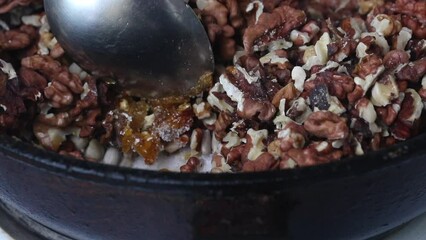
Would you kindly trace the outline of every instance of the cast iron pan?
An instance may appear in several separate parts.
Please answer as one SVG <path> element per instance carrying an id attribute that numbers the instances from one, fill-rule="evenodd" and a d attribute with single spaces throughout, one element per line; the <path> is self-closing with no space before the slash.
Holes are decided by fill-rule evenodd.
<path id="1" fill-rule="evenodd" d="M 425 212 L 426 206 L 426 135 L 422 134 L 399 145 L 363 156 L 319 166 L 293 170 L 259 173 L 229 174 L 185 174 L 143 171 L 105 166 L 64 157 L 48 152 L 7 136 L 0 136 L 0 201 L 48 229 L 72 239 L 273 239 L 365 239 L 389 230 Z"/>

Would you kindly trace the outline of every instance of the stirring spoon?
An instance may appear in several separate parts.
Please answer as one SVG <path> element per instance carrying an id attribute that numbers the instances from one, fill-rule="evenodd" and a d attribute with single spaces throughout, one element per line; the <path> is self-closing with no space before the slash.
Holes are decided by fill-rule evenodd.
<path id="1" fill-rule="evenodd" d="M 206 32 L 201 23 L 191 8 L 182 0 L 44 0 L 45 11 L 52 31 L 60 44 L 66 51 L 79 65 L 95 74 L 102 76 L 114 76 L 122 89 L 132 95 L 144 97 L 160 97 L 185 94 L 191 88 L 197 85 L 198 80 L 205 74 L 213 71 L 214 65 L 212 49 Z"/>

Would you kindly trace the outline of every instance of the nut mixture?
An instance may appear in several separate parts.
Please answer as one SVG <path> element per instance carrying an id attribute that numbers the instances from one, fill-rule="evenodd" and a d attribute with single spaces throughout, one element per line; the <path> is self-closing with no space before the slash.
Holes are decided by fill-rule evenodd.
<path id="1" fill-rule="evenodd" d="M 51 32 L 40 0 L 0 0 L 0 128 L 2 132 L 33 142 L 60 154 L 84 160 L 126 167 L 187 172 L 233 172 L 262 171 L 310 166 L 334 161 L 386 147 L 407 139 L 419 133 L 426 101 L 426 1 L 404 0 L 389 1 L 381 0 L 304 0 L 190 0 L 189 2 L 203 23 L 214 48 L 217 66 L 212 87 L 196 97 L 182 97 L 159 100 L 142 100 L 114 91 L 114 82 L 92 76 L 70 60 Z"/>

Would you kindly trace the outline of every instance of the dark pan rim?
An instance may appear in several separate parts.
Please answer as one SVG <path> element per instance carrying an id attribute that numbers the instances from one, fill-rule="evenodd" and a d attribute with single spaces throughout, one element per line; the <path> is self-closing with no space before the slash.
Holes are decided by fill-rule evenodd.
<path id="1" fill-rule="evenodd" d="M 210 187 L 217 188 L 257 184 L 266 185 L 286 183 L 292 186 L 320 180 L 328 180 L 345 177 L 355 177 L 376 170 L 397 166 L 405 162 L 422 159 L 421 156 L 426 156 L 426 133 L 390 147 L 363 155 L 344 159 L 330 163 L 310 167 L 266 172 L 227 174 L 174 173 L 125 168 L 78 160 L 73 158 L 61 156 L 56 153 L 45 150 L 7 135 L 0 135 L 0 154 L 16 161 L 21 161 L 52 173 L 64 176 L 103 183 L 110 183 L 115 185 L 140 187 L 153 186 L 196 187 Z"/>

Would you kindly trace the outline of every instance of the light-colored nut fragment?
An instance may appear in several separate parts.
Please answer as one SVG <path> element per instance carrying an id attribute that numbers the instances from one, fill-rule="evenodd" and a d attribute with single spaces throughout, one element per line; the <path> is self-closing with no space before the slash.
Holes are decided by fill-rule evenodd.
<path id="1" fill-rule="evenodd" d="M 290 101 L 294 99 L 300 94 L 298 90 L 295 87 L 294 83 L 292 82 L 291 82 L 277 92 L 274 97 L 272 101 L 272 103 L 275 107 L 279 107 L 280 102 L 284 99 L 288 101 Z"/>
<path id="2" fill-rule="evenodd" d="M 263 2 L 259 1 L 260 0 L 256 0 L 251 2 L 247 5 L 246 12 L 248 13 L 252 11 L 257 7 L 256 14 L 256 20 L 255 24 L 257 24 L 261 15 L 263 14 L 264 7 Z"/>
<path id="3" fill-rule="evenodd" d="M 299 149 L 304 147 L 306 143 L 307 134 L 303 127 L 304 126 L 297 125 L 296 123 L 292 122 L 293 123 L 288 123 L 282 130 L 278 132 L 278 139 L 280 139 L 280 145 L 281 151 L 285 152 L 293 148 Z"/>
<path id="4" fill-rule="evenodd" d="M 41 16 L 37 14 L 33 15 L 31 15 L 23 16 L 21 18 L 22 22 L 26 25 L 30 25 L 38 28 L 42 26 L 41 20 Z"/>
<path id="5" fill-rule="evenodd" d="M 317 56 L 322 64 L 323 65 L 327 63 L 328 59 L 328 46 L 331 42 L 331 40 L 330 36 L 326 31 L 320 38 L 315 45 L 315 51 Z"/>
<path id="6" fill-rule="evenodd" d="M 122 158 L 121 153 L 118 149 L 111 147 L 109 148 L 108 148 L 104 156 L 102 161 L 104 164 L 113 165 L 115 166 L 118 165 L 121 159 Z"/>
<path id="7" fill-rule="evenodd" d="M 358 111 L 359 115 L 359 117 L 363 119 L 368 123 L 373 123 L 375 122 L 377 118 L 377 114 L 372 103 L 366 98 L 363 98 L 359 100 L 355 106 L 355 107 Z"/>
<path id="8" fill-rule="evenodd" d="M 8 75 L 8 79 L 13 79 L 17 78 L 17 74 L 12 64 L 5 61 L 1 59 L 0 60 L 0 70 L 7 75 Z"/>
<path id="9" fill-rule="evenodd" d="M 244 96 L 243 92 L 234 85 L 232 83 L 227 77 L 226 74 L 222 74 L 219 79 L 219 80 L 222 85 L 224 90 L 227 94 L 233 101 L 237 103 L 237 108 L 239 111 L 243 111 L 244 109 Z"/>
<path id="10" fill-rule="evenodd" d="M 329 149 L 329 143 L 325 141 L 323 141 L 321 142 L 315 146 L 315 150 L 319 153 L 320 153 L 327 149 L 328 147 Z"/>
<path id="11" fill-rule="evenodd" d="M 404 27 L 403 27 L 399 33 L 397 38 L 396 47 L 397 50 L 405 50 L 407 44 L 411 39 L 413 34 L 411 29 Z"/>
<path id="12" fill-rule="evenodd" d="M 98 140 L 94 139 L 92 139 L 89 143 L 88 148 L 87 146 L 86 150 L 84 154 L 84 157 L 90 161 L 93 161 L 98 162 L 102 160 L 104 156 L 105 152 L 105 150 L 103 146 Z"/>
<path id="13" fill-rule="evenodd" d="M 382 64 L 376 71 L 376 72 L 369 75 L 364 79 L 357 77 L 354 78 L 354 82 L 361 87 L 364 91 L 364 93 L 368 91 L 373 84 L 375 84 L 376 81 L 380 74 L 384 72 L 385 68 Z"/>
<path id="14" fill-rule="evenodd" d="M 339 116 L 344 113 L 346 112 L 346 108 L 343 105 L 339 100 L 338 98 L 334 96 L 330 96 L 328 99 L 329 106 L 328 111 L 334 113 Z"/>
<path id="15" fill-rule="evenodd" d="M 220 153 L 222 146 L 221 142 L 216 138 L 215 134 L 212 134 L 212 152 L 215 153 Z"/>
<path id="16" fill-rule="evenodd" d="M 259 60 L 262 65 L 269 64 L 276 64 L 283 65 L 289 62 L 289 61 L 287 58 L 278 56 L 276 52 L 274 51 L 265 55 L 259 59 Z"/>
<path id="17" fill-rule="evenodd" d="M 268 145 L 267 150 L 269 153 L 273 155 L 275 159 L 279 159 L 282 154 L 281 147 L 280 149 L 281 141 L 279 140 L 274 140 Z"/>
<path id="18" fill-rule="evenodd" d="M 324 65 L 327 63 L 328 59 L 328 46 L 331 42 L 331 40 L 330 36 L 326 31 L 316 43 L 314 47 L 314 50 L 315 54 L 313 54 L 312 49 L 308 48 L 305 52 L 306 56 L 304 54 L 304 59 L 306 59 L 305 64 L 303 67 L 306 70 L 311 70 L 312 67 L 316 65 Z"/>
<path id="19" fill-rule="evenodd" d="M 231 172 L 231 166 L 226 163 L 226 158 L 219 154 L 214 154 L 212 160 L 212 168 L 211 172 L 214 173 L 222 173 Z"/>
<path id="20" fill-rule="evenodd" d="M 218 118 L 216 113 L 212 113 L 212 115 L 208 118 L 202 120 L 203 123 L 206 128 L 211 129 L 214 125 Z"/>
<path id="21" fill-rule="evenodd" d="M 369 124 L 369 128 L 372 133 L 377 133 L 382 131 L 382 130 L 376 123 L 377 118 L 377 114 L 375 109 L 372 103 L 366 98 L 363 98 L 359 100 L 355 106 L 356 110 L 358 111 L 359 117 L 363 119 Z"/>
<path id="22" fill-rule="evenodd" d="M 145 116 L 143 126 L 143 130 L 146 130 L 152 127 L 154 123 L 155 119 L 155 114 L 153 114 Z"/>
<path id="23" fill-rule="evenodd" d="M 302 59 L 305 64 L 308 64 L 309 60 L 310 59 L 316 57 L 315 47 L 313 46 L 309 46 L 304 49 L 304 54 Z M 304 68 L 304 69 L 309 70 L 311 69 Z"/>
<path id="24" fill-rule="evenodd" d="M 375 30 L 377 33 L 386 37 L 390 35 L 394 30 L 394 21 L 389 15 L 383 14 L 379 14 L 372 20 L 371 25 L 371 26 L 375 28 Z"/>
<path id="25" fill-rule="evenodd" d="M 355 143 L 354 142 L 355 148 L 355 155 L 360 156 L 364 155 L 364 151 L 361 144 L 360 143 L 357 139 L 354 139 Z"/>
<path id="26" fill-rule="evenodd" d="M 89 143 L 89 139 L 85 138 L 82 138 L 77 135 L 72 135 L 70 139 L 74 144 L 77 149 L 82 152 L 84 151 Z"/>
<path id="27" fill-rule="evenodd" d="M 225 101 L 222 99 L 220 99 L 214 95 L 214 92 L 223 93 L 224 93 L 224 90 L 222 85 L 220 84 L 222 83 L 216 83 L 213 87 L 209 92 L 209 94 L 207 98 L 208 102 L 211 106 L 217 107 L 220 111 L 225 111 L 231 113 L 235 111 L 234 107 L 230 105 Z"/>
<path id="28" fill-rule="evenodd" d="M 286 100 L 284 99 L 282 99 L 280 103 L 279 109 L 280 113 L 273 121 L 273 122 L 275 125 L 275 127 L 276 131 L 283 130 L 290 122 L 294 122 L 292 119 L 286 116 L 285 106 Z"/>
<path id="29" fill-rule="evenodd" d="M 82 100 L 86 98 L 87 96 L 91 91 L 91 90 L 88 83 L 86 83 L 88 82 L 84 83 L 83 87 L 83 91 L 80 95 L 80 99 Z"/>
<path id="30" fill-rule="evenodd" d="M 44 124 L 39 122 L 35 122 L 33 127 L 33 131 L 35 136 L 38 140 L 42 146 L 50 150 L 57 151 L 58 151 L 62 144 L 62 143 L 66 141 L 68 135 L 78 135 L 79 129 L 77 128 L 72 128 L 64 129 L 58 128 Z"/>
<path id="31" fill-rule="evenodd" d="M 169 153 L 174 153 L 184 148 L 189 143 L 190 139 L 187 135 L 182 135 L 182 136 L 176 139 L 175 139 L 168 143 L 164 146 L 164 150 Z"/>
<path id="32" fill-rule="evenodd" d="M 236 69 L 241 72 L 248 83 L 251 84 L 258 82 L 261 77 L 259 71 L 253 72 L 254 71 L 247 72 L 247 70 L 242 67 L 238 65 L 235 65 Z M 225 89 L 225 86 L 222 82 L 222 86 L 223 84 Z M 226 89 L 225 90 L 226 92 Z"/>
<path id="33" fill-rule="evenodd" d="M 376 32 L 373 33 L 369 32 L 365 32 L 361 34 L 361 38 L 363 38 L 369 36 L 373 37 L 375 41 L 375 45 L 376 44 L 382 49 L 383 53 L 383 54 L 387 54 L 390 50 L 390 47 L 388 42 L 385 37 Z"/>
<path id="34" fill-rule="evenodd" d="M 53 128 L 49 128 L 47 132 L 47 138 L 50 143 L 52 150 L 57 150 L 66 139 L 66 135 L 67 133 L 61 129 L 52 127 Z"/>
<path id="35" fill-rule="evenodd" d="M 280 115 L 276 117 L 273 122 L 274 122 L 275 126 L 276 126 L 276 130 L 279 130 L 277 131 L 284 129 L 287 124 L 291 122 L 295 122 L 292 119 L 284 115 Z"/>
<path id="36" fill-rule="evenodd" d="M 344 144 L 344 140 L 336 140 L 332 142 L 332 147 L 336 149 L 340 149 Z"/>
<path id="37" fill-rule="evenodd" d="M 423 111 L 423 103 L 421 98 L 419 94 L 413 89 L 407 89 L 405 93 L 406 93 L 406 97 L 403 101 L 410 101 L 410 108 L 403 108 L 407 105 L 403 105 L 403 107 L 401 110 L 399 117 L 401 119 L 406 123 L 410 124 L 411 125 L 418 119 L 419 119 Z M 409 99 L 408 96 L 410 96 L 412 100 Z M 412 114 L 407 114 L 407 113 L 411 113 Z"/>
<path id="38" fill-rule="evenodd" d="M 374 106 L 381 106 L 383 107 L 391 103 L 394 99 L 398 98 L 399 94 L 399 89 L 394 77 L 395 76 L 389 75 L 381 80 L 381 81 L 376 82 L 372 89 L 371 96 L 371 101 Z"/>
<path id="39" fill-rule="evenodd" d="M 354 31 L 354 34 L 353 39 L 358 39 L 362 36 L 360 35 L 367 30 L 364 20 L 360 18 L 350 18 L 350 23 L 351 27 Z"/>
<path id="40" fill-rule="evenodd" d="M 356 52 L 356 54 L 357 58 L 361 59 L 368 55 L 367 50 L 368 50 L 368 46 L 365 44 L 361 42 L 357 45 Z"/>
<path id="41" fill-rule="evenodd" d="M 190 149 L 197 152 L 201 152 L 201 148 L 203 136 L 203 130 L 198 128 L 197 128 L 192 131 L 192 132 L 190 140 Z"/>
<path id="42" fill-rule="evenodd" d="M 129 102 L 125 99 L 124 98 L 120 100 L 119 105 L 119 109 L 123 111 L 128 112 L 130 107 Z"/>
<path id="43" fill-rule="evenodd" d="M 239 48 L 241 49 L 237 51 L 236 52 L 233 58 L 233 64 L 236 65 L 237 65 L 241 57 L 245 56 L 247 55 L 247 51 L 246 53 L 243 49 Z"/>
<path id="44" fill-rule="evenodd" d="M 256 131 L 252 129 L 248 129 L 247 133 L 250 138 L 249 143 L 251 143 L 251 146 L 248 155 L 248 159 L 252 161 L 256 160 L 264 151 L 266 147 L 264 143 L 262 142 L 268 137 L 268 133 L 267 130 L 264 130 Z"/>
<path id="45" fill-rule="evenodd" d="M 298 166 L 297 162 L 293 159 L 289 157 L 288 158 L 280 162 L 280 168 L 283 169 L 293 169 L 297 167 Z"/>
<path id="46" fill-rule="evenodd" d="M 201 120 L 208 118 L 212 115 L 212 110 L 210 104 L 206 102 L 202 102 L 198 104 L 197 103 L 193 104 L 193 110 L 196 117 Z"/>
<path id="47" fill-rule="evenodd" d="M 292 30 L 290 34 L 290 38 L 293 43 L 299 46 L 304 45 L 310 42 L 311 40 L 308 33 L 299 31 L 297 30 Z"/>
<path id="48" fill-rule="evenodd" d="M 68 68 L 69 72 L 74 74 L 79 75 L 83 70 L 78 64 L 74 63 L 72 63 Z"/>
<path id="49" fill-rule="evenodd" d="M 304 88 L 304 84 L 307 76 L 305 70 L 301 67 L 297 66 L 293 68 L 291 75 L 292 79 L 295 81 L 294 86 L 298 91 L 303 92 Z"/>
<path id="50" fill-rule="evenodd" d="M 294 118 L 293 119 L 294 121 L 300 124 L 303 124 L 306 120 L 312 113 L 312 111 L 304 98 L 301 97 L 293 101 L 289 109 L 288 110 L 286 115 L 290 117 L 292 116 L 292 113 L 300 113 Z"/>
<path id="51" fill-rule="evenodd" d="M 275 40 L 263 46 L 254 46 L 254 50 L 255 52 L 269 50 L 269 52 L 282 49 L 289 49 L 293 46 L 293 42 L 288 41 L 285 39 L 277 39 L 279 40 Z"/>
<path id="52" fill-rule="evenodd" d="M 225 147 L 229 149 L 232 149 L 230 148 L 235 147 L 241 144 L 241 139 L 238 135 L 238 134 L 234 132 L 230 132 L 224 137 L 223 142 L 227 143 L 226 144 Z"/>
<path id="53" fill-rule="evenodd" d="M 133 157 L 133 153 L 129 152 L 131 153 L 124 153 L 120 162 L 119 166 L 121 167 L 125 167 L 129 168 L 133 166 L 134 161 Z M 144 162 L 145 164 L 145 161 L 141 161 Z"/>

